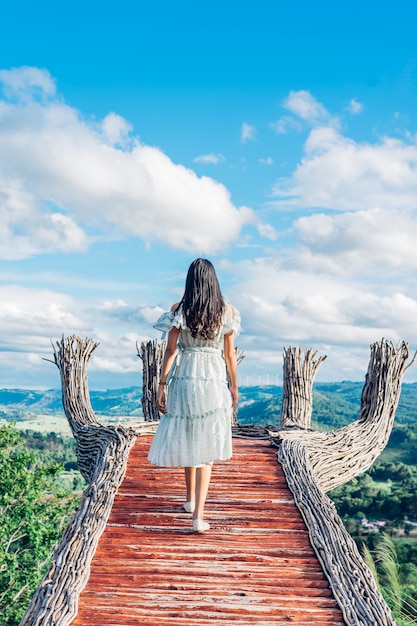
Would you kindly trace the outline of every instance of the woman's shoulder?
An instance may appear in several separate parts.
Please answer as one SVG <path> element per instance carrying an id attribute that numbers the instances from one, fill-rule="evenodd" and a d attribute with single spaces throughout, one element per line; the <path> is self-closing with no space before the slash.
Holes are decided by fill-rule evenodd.
<path id="1" fill-rule="evenodd" d="M 233 306 L 230 302 L 226 302 L 226 318 L 233 318 L 234 316 L 234 312 L 235 310 Z"/>
<path id="2" fill-rule="evenodd" d="M 236 307 L 231 303 L 228 299 L 224 298 L 225 311 L 224 315 L 226 318 L 230 318 L 232 319 L 235 317 L 240 317 L 240 314 Z"/>
<path id="3" fill-rule="evenodd" d="M 223 332 L 225 335 L 233 331 L 236 337 L 239 335 L 241 327 L 241 319 L 239 311 L 233 306 L 230 302 L 226 301 L 226 309 L 224 321 Z"/>

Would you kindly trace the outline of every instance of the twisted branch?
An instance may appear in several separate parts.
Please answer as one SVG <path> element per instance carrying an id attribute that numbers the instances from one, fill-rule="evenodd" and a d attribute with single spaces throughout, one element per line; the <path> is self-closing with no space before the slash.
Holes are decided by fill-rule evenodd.
<path id="1" fill-rule="evenodd" d="M 304 356 L 304 360 L 302 360 L 302 351 L 300 347 L 290 348 L 284 348 L 283 379 L 283 393 L 280 423 L 280 428 L 289 428 L 293 427 L 307 429 L 310 427 L 312 408 L 312 388 L 314 379 L 317 371 L 321 364 L 326 359 L 326 355 L 315 359 L 317 352 L 310 349 L 306 350 Z"/>
<path id="2" fill-rule="evenodd" d="M 301 441 L 287 439 L 283 441 L 278 453 L 279 460 L 282 466 L 290 489 L 294 496 L 294 500 L 304 519 L 309 532 L 310 540 L 330 584 L 333 593 L 342 611 L 347 626 L 368 626 L 372 624 L 380 626 L 396 626 L 390 610 L 378 589 L 377 585 L 370 570 L 363 560 L 354 541 L 345 528 L 337 513 L 333 502 L 322 492 L 315 477 L 314 471 L 310 464 L 308 450 Z"/>
<path id="3" fill-rule="evenodd" d="M 166 341 L 151 340 L 153 341 L 142 342 L 139 348 L 137 343 L 137 355 L 142 359 L 143 365 L 143 386 L 142 401 L 143 413 L 145 421 L 150 422 L 159 421 L 160 417 L 159 411 L 157 405 L 157 394 L 161 368 L 166 346 Z"/>
<path id="4" fill-rule="evenodd" d="M 285 439 L 298 440 L 303 442 L 307 449 L 310 464 L 315 477 L 321 489 L 326 492 L 343 484 L 367 470 L 385 447 L 390 435 L 400 394 L 403 375 L 413 362 L 415 357 L 407 364 L 409 353 L 407 344 L 403 341 L 398 349 L 389 341 L 383 340 L 372 345 L 369 365 L 361 401 L 361 409 L 359 419 L 351 424 L 335 431 L 327 432 L 314 432 L 302 430 L 281 430 L 271 433 L 274 442 L 278 445 Z"/>
<path id="5" fill-rule="evenodd" d="M 66 626 L 72 622 L 78 611 L 78 599 L 89 578 L 90 565 L 98 544 L 99 539 L 106 526 L 117 491 L 125 475 L 129 453 L 139 432 L 122 426 L 102 426 L 98 423 L 90 402 L 87 379 L 87 366 L 98 344 L 88 339 L 84 340 L 73 336 L 57 342 L 54 348 L 54 362 L 60 371 L 64 410 L 77 443 L 76 450 L 79 470 L 90 485 L 84 492 L 78 509 L 69 523 L 53 555 L 51 565 L 22 620 L 20 626 Z"/>

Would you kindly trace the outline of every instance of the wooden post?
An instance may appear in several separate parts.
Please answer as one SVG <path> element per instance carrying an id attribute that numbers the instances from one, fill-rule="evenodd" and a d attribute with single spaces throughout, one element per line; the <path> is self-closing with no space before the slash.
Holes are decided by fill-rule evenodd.
<path id="1" fill-rule="evenodd" d="M 235 351 L 237 364 L 239 367 L 239 365 L 245 357 L 244 351 L 239 350 L 236 346 Z M 233 407 L 232 420 L 232 426 L 237 426 L 239 425 L 237 417 L 238 413 L 238 405 L 237 406 Z M 228 372 L 227 374 L 227 379 L 230 387 L 230 378 Z"/>
<path id="2" fill-rule="evenodd" d="M 283 392 L 282 405 L 280 419 L 280 428 L 292 428 L 309 429 L 311 424 L 312 404 L 312 389 L 314 378 L 318 368 L 327 356 L 323 356 L 315 360 L 317 352 L 310 349 L 306 350 L 303 358 L 301 347 L 289 348 L 284 349 L 283 378 Z"/>
<path id="3" fill-rule="evenodd" d="M 158 340 L 149 340 L 151 341 L 141 343 L 140 348 L 137 345 L 138 355 L 142 360 L 143 366 L 143 386 L 142 403 L 144 419 L 149 422 L 155 421 L 159 421 L 160 417 L 159 411 L 157 405 L 157 394 L 161 368 L 166 346 L 166 341 L 159 342 Z"/>
<path id="4" fill-rule="evenodd" d="M 91 406 L 88 385 L 87 369 L 94 352 L 99 344 L 88 338 L 83 340 L 76 336 L 64 337 L 53 345 L 54 353 L 54 362 L 58 367 L 61 378 L 62 398 L 64 410 L 73 434 L 77 436 L 78 431 L 84 427 L 92 425 L 96 426 L 100 425 Z"/>

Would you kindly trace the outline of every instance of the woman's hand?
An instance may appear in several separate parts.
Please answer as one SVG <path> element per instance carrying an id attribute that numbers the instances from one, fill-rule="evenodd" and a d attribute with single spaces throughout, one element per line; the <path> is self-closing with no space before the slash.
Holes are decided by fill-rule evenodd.
<path id="1" fill-rule="evenodd" d="M 238 388 L 236 387 L 230 387 L 230 391 L 232 398 L 232 407 L 234 407 L 237 405 L 239 396 Z"/>
<path id="2" fill-rule="evenodd" d="M 166 397 L 165 386 L 163 385 L 159 385 L 158 387 L 157 402 L 158 409 L 161 413 L 165 414 L 167 412 L 166 405 Z"/>

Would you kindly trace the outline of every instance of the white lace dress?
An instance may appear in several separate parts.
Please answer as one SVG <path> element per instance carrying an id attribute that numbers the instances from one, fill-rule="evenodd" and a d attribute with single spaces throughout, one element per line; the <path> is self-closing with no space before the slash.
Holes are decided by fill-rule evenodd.
<path id="1" fill-rule="evenodd" d="M 154 325 L 156 329 L 167 333 L 174 326 L 180 329 L 177 345 L 176 359 L 168 378 L 167 391 L 167 413 L 162 415 L 150 448 L 148 458 L 154 465 L 189 467 L 217 460 L 226 460 L 232 457 L 231 427 L 232 409 L 232 398 L 227 384 L 226 365 L 222 353 L 224 342 L 224 335 L 233 331 L 236 337 L 240 331 L 240 314 L 233 306 L 233 317 L 224 317 L 223 324 L 217 336 L 211 340 L 204 340 L 199 337 L 193 338 L 187 326 L 182 311 L 164 313 Z"/>

